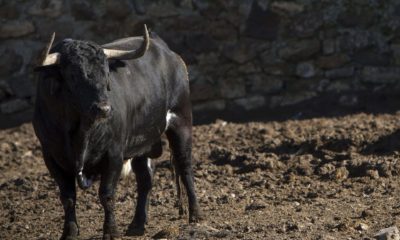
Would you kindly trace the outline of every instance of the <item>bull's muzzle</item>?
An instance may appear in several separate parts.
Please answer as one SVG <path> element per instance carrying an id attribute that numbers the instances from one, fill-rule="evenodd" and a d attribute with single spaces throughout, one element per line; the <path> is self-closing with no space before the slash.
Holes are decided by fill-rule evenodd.
<path id="1" fill-rule="evenodd" d="M 111 113 L 111 109 L 112 110 L 110 105 L 106 103 L 97 103 L 99 104 L 94 104 L 91 109 L 91 115 L 93 120 L 96 120 L 105 119 L 109 117 Z"/>

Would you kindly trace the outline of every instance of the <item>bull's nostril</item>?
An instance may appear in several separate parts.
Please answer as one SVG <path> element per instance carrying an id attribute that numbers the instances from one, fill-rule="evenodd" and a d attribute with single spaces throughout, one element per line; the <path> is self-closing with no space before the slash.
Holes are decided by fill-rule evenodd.
<path id="1" fill-rule="evenodd" d="M 111 106 L 109 105 L 102 105 L 98 107 L 100 108 L 98 109 L 100 109 L 102 113 L 107 114 L 111 111 Z"/>
<path id="2" fill-rule="evenodd" d="M 104 104 L 98 104 L 94 105 L 94 114 L 95 118 L 104 118 L 109 116 L 111 111 L 111 106 L 103 103 Z"/>

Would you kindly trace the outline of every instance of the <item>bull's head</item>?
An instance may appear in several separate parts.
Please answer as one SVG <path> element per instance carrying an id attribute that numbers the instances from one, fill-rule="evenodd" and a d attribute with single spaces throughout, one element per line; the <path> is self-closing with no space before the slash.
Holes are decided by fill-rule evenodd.
<path id="1" fill-rule="evenodd" d="M 144 40 L 141 46 L 137 49 L 129 51 L 125 50 L 105 49 L 94 43 L 69 39 L 62 41 L 56 48 L 57 52 L 49 53 L 54 39 L 54 34 L 46 48 L 41 62 L 37 68 L 44 69 L 53 68 L 60 76 L 55 80 L 59 90 L 56 94 L 64 94 L 75 110 L 83 117 L 92 121 L 107 118 L 111 112 L 111 105 L 108 97 L 110 89 L 109 59 L 126 60 L 138 58 L 144 55 L 149 46 L 149 35 L 145 24 L 144 29 Z"/>

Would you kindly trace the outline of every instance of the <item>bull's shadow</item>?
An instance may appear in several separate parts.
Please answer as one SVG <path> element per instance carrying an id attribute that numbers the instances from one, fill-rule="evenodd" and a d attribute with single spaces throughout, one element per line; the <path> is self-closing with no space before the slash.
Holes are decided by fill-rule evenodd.
<path id="1" fill-rule="evenodd" d="M 395 154 L 393 153 L 397 152 L 395 151 L 400 152 L 400 129 L 387 135 L 381 137 L 377 140 L 373 142 L 366 143 L 366 144 L 361 152 L 362 154 L 367 155 L 380 155 L 382 156 Z"/>

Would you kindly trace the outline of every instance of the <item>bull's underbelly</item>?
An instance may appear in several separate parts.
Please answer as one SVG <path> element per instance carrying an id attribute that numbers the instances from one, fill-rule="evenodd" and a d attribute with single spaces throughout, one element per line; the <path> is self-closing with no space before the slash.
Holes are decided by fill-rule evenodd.
<path id="1" fill-rule="evenodd" d="M 165 124 L 163 129 L 154 129 L 150 131 L 147 132 L 147 134 L 140 133 L 140 134 L 133 135 L 128 139 L 127 140 L 126 147 L 124 153 L 124 158 L 126 159 L 141 156 L 148 156 L 153 155 L 152 152 L 154 148 L 154 145 L 157 145 L 161 140 L 161 136 L 164 132 L 165 128 Z"/>

